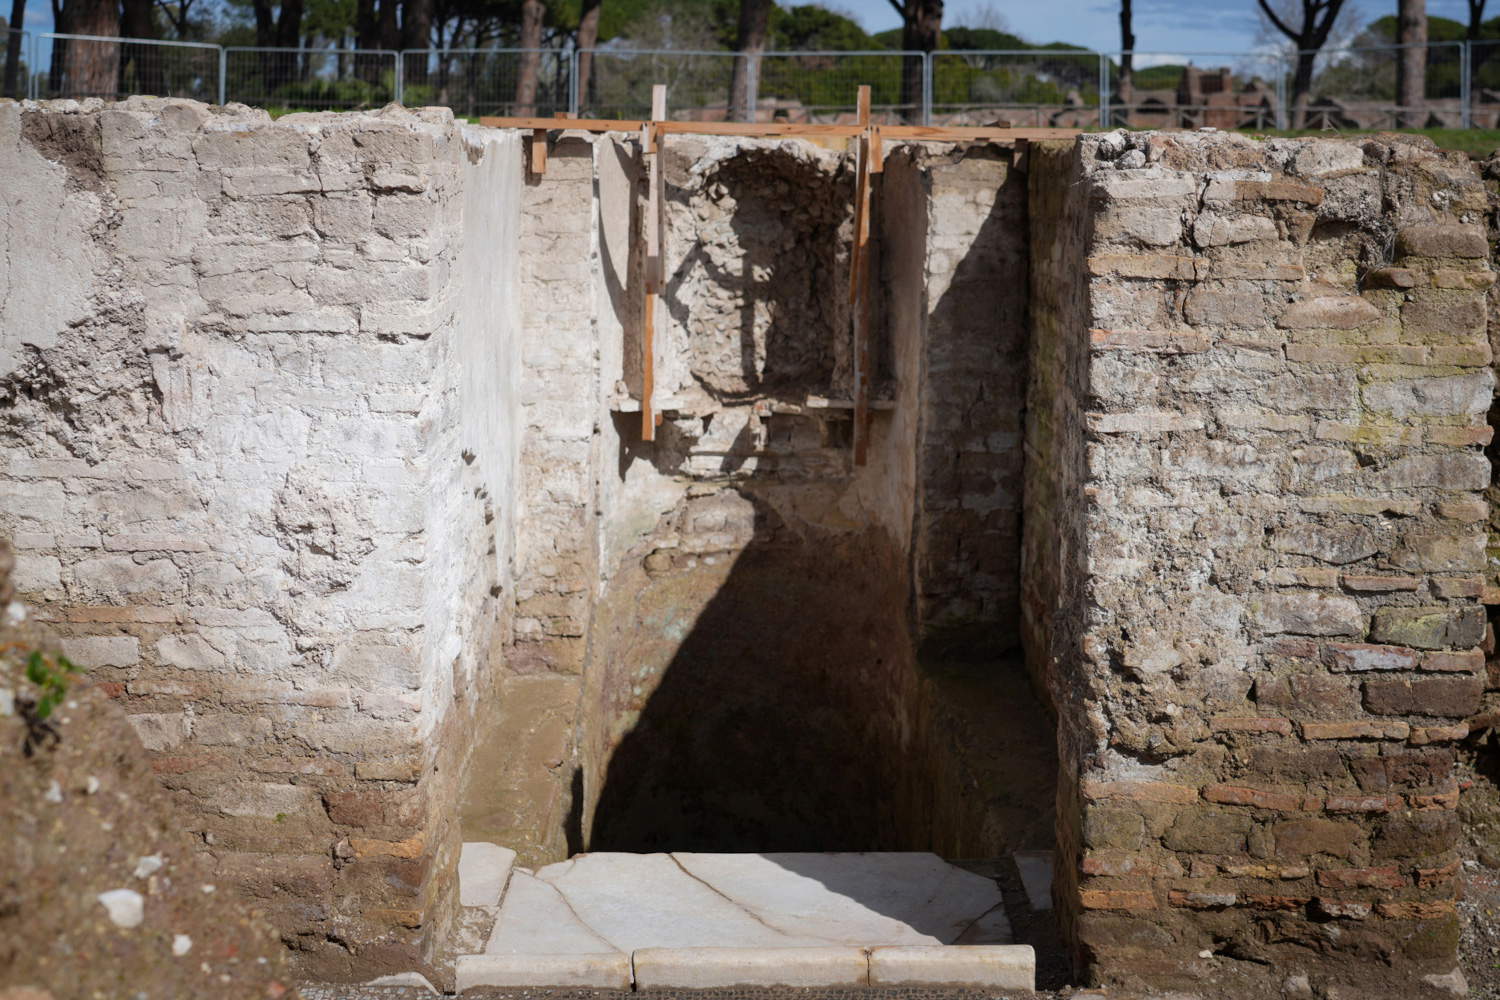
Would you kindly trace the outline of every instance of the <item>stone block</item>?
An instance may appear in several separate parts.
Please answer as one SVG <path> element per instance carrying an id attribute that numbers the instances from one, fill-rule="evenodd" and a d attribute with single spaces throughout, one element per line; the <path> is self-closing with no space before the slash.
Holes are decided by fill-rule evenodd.
<path id="1" fill-rule="evenodd" d="M 1229 214 L 1206 211 L 1201 213 L 1193 223 L 1192 234 L 1194 244 L 1199 247 L 1206 248 L 1260 241 L 1274 241 L 1280 237 L 1274 220 L 1264 216 L 1241 214 Z"/>
<path id="2" fill-rule="evenodd" d="M 1364 686 L 1364 703 L 1369 712 L 1384 715 L 1404 715 L 1464 718 L 1477 711 L 1484 691 L 1484 682 L 1480 677 L 1464 675 L 1408 678 L 1386 678 L 1368 680 Z"/>
<path id="3" fill-rule="evenodd" d="M 139 662 L 139 641 L 135 636 L 92 636 L 65 638 L 61 644 L 63 653 L 76 664 L 86 668 L 112 666 L 119 667 L 131 666 Z"/>
<path id="4" fill-rule="evenodd" d="M 1471 648 L 1478 645 L 1484 636 L 1486 622 L 1483 606 L 1464 607 L 1389 607 L 1378 609 L 1373 616 L 1369 638 L 1375 642 L 1409 646 L 1422 649 Z"/>
<path id="5" fill-rule="evenodd" d="M 1322 294 L 1299 300 L 1286 308 L 1277 319 L 1277 326 L 1288 329 L 1354 329 L 1373 323 L 1381 318 L 1381 311 L 1359 295 Z"/>
<path id="6" fill-rule="evenodd" d="M 1246 814 L 1203 810 L 1190 810 L 1182 813 L 1162 836 L 1162 844 L 1170 850 L 1214 854 L 1237 854 L 1246 851 L 1246 839 L 1252 825 L 1252 818 Z"/>
<path id="7" fill-rule="evenodd" d="M 1442 416 L 1479 414 L 1488 411 L 1494 383 L 1492 375 L 1487 371 L 1479 374 L 1368 382 L 1361 389 L 1364 404 L 1372 411 L 1389 414 L 1399 420 L 1417 416 Z"/>
<path id="8" fill-rule="evenodd" d="M 1489 245 L 1483 228 L 1478 226 L 1454 224 L 1419 224 L 1402 227 L 1397 234 L 1397 254 L 1423 257 L 1476 259 L 1488 257 Z"/>
<path id="9" fill-rule="evenodd" d="M 869 954 L 869 983 L 870 987 L 893 986 L 924 987 L 944 986 L 977 989 L 1035 990 L 1035 955 L 1030 945 L 950 946 L 873 947 Z"/>
<path id="10" fill-rule="evenodd" d="M 506 988 L 531 987 L 585 988 L 631 990 L 633 982 L 630 956 L 620 951 L 596 954 L 532 955 L 499 955 L 491 954 L 458 956 L 456 968 L 456 989 L 461 993 L 472 988 L 488 986 Z"/>
<path id="11" fill-rule="evenodd" d="M 1303 524 L 1278 529 L 1272 534 L 1271 546 L 1274 550 L 1304 555 L 1332 564 L 1346 564 L 1369 557 L 1379 551 L 1374 534 L 1369 528 L 1355 524 L 1319 525 Z"/>
<path id="12" fill-rule="evenodd" d="M 632 958 L 636 989 L 706 989 L 744 987 L 816 988 L 861 987 L 869 984 L 869 959 L 863 947 L 839 947 L 767 948 L 693 947 L 687 948 L 647 948 L 635 950 Z"/>
<path id="13" fill-rule="evenodd" d="M 1365 644 L 1329 643 L 1325 648 L 1325 659 L 1331 670 L 1354 672 L 1409 670 L 1416 668 L 1419 657 L 1417 651 L 1401 646 Z"/>
<path id="14" fill-rule="evenodd" d="M 1365 618 L 1357 603 L 1352 599 L 1318 593 L 1265 595 L 1255 605 L 1257 623 L 1269 634 L 1288 633 L 1296 635 L 1325 636 L 1361 636 L 1365 628 Z"/>

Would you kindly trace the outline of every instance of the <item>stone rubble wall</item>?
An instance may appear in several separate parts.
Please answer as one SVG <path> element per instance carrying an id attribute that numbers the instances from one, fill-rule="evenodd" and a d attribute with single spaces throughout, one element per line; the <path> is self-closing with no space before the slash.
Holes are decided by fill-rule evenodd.
<path id="1" fill-rule="evenodd" d="M 128 711 L 160 777 L 221 869 L 259 899 L 309 974 L 339 978 L 418 968 L 443 978 L 435 948 L 455 912 L 456 782 L 509 600 L 519 402 L 514 391 L 514 269 L 520 160 L 516 137 L 458 129 L 447 112 L 267 116 L 244 108 L 138 98 L 122 104 L 0 104 L 7 284 L 0 344 L 1 531 L 17 541 L 17 582 L 78 659 Z"/>
<path id="2" fill-rule="evenodd" d="M 926 318 L 923 332 L 922 407 L 918 476 L 920 499 L 914 557 L 920 630 L 962 630 L 994 648 L 1016 645 L 1018 640 L 1022 474 L 1022 423 L 1025 405 L 1027 324 L 1027 188 L 1025 174 L 1013 168 L 1009 151 L 981 148 L 965 152 L 938 147 L 916 153 L 927 178 L 927 253 L 924 265 Z"/>
<path id="3" fill-rule="evenodd" d="M 1484 686 L 1485 455 L 1492 388 L 1484 296 L 1493 281 L 1484 234 L 1485 194 L 1469 161 L 1416 141 L 1253 140 L 1233 135 L 1109 133 L 1040 155 L 1032 174 L 1034 336 L 1028 434 L 1027 627 L 1034 670 L 1048 682 L 1061 724 L 1059 899 L 1078 955 L 1102 981 L 1186 984 L 1307 976 L 1319 987 L 1397 988 L 1404 997 L 1440 992 L 1456 970 L 1459 821 L 1453 759 Z"/>

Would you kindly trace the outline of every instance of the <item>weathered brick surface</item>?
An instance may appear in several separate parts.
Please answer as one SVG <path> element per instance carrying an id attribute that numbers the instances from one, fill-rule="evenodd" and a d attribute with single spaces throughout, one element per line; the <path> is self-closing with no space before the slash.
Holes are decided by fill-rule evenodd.
<path id="1" fill-rule="evenodd" d="M 1492 281 L 1479 219 L 1486 197 L 1471 166 L 1414 143 L 1249 140 L 1234 136 L 1109 136 L 1032 153 L 1033 331 L 1029 393 L 1024 616 L 1030 661 L 1059 708 L 1063 771 L 1059 886 L 1077 953 L 1102 980 L 1182 985 L 1204 949 L 1259 955 L 1273 979 L 1340 968 L 1341 983 L 1359 979 L 1359 949 L 1376 947 L 1400 982 L 1454 968 L 1453 938 L 1431 929 L 1452 918 L 1452 884 L 1425 874 L 1455 863 L 1458 834 L 1451 741 L 1477 706 L 1484 681 L 1480 656 L 1485 537 L 1474 529 L 1491 472 L 1481 452 L 1492 390 L 1483 298 Z M 1328 937 L 1325 921 L 1358 921 L 1359 935 Z M 1097 851 L 1129 850 L 1128 867 Z M 1394 234 L 1395 260 L 1381 257 Z"/>
<path id="2" fill-rule="evenodd" d="M 24 540 L 22 585 L 69 647 L 125 708 L 191 829 L 227 872 L 258 897 L 307 972 L 342 978 L 421 968 L 442 979 L 437 946 L 455 913 L 456 787 L 498 626 L 497 595 L 508 590 L 515 399 L 507 392 L 514 291 L 493 257 L 514 242 L 519 163 L 515 140 L 464 134 L 447 112 L 283 116 L 148 98 L 113 105 L 67 102 L 0 106 L 0 163 L 5 164 L 12 231 L 34 233 L 33 257 L 12 260 L 0 355 L 1 395 L 0 531 Z M 50 260 L 65 257 L 82 267 L 60 291 Z"/>

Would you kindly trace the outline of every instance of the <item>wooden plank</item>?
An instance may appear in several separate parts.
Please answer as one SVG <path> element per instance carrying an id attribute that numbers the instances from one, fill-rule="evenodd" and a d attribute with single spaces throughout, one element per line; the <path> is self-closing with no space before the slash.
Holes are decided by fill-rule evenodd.
<path id="1" fill-rule="evenodd" d="M 1083 133 L 1083 129 L 1053 128 L 1020 128 L 998 127 L 882 125 L 887 140 L 940 141 L 993 140 L 1013 140 L 1020 139 L 1037 140 L 1075 138 Z"/>
<path id="2" fill-rule="evenodd" d="M 823 137 L 848 138 L 859 135 L 864 129 L 856 125 L 842 125 L 780 122 L 773 123 L 695 122 L 660 122 L 662 133 L 757 137 Z"/>
<path id="3" fill-rule="evenodd" d="M 547 162 L 548 145 L 548 132 L 544 129 L 537 129 L 532 132 L 530 140 L 530 163 L 531 173 L 536 176 L 541 176 L 545 174 Z"/>
<path id="4" fill-rule="evenodd" d="M 655 388 L 655 346 L 656 300 L 661 288 L 663 274 L 662 263 L 662 183 L 659 124 L 666 119 L 666 85 L 655 84 L 652 90 L 651 122 L 646 123 L 642 149 L 649 169 L 648 207 L 644 223 L 646 230 L 645 285 L 642 337 L 642 380 L 641 423 L 643 441 L 654 441 L 656 428 L 661 423 L 661 415 L 656 411 Z"/>
<path id="5" fill-rule="evenodd" d="M 654 336 L 656 293 L 648 290 L 645 294 L 643 314 L 642 343 L 642 369 L 641 432 L 643 441 L 654 441 L 657 422 L 654 409 Z"/>
<path id="6" fill-rule="evenodd" d="M 860 128 L 866 128 L 870 125 L 871 115 L 871 87 L 867 85 L 859 85 L 857 89 L 856 108 L 856 114 L 857 122 Z"/>
<path id="7" fill-rule="evenodd" d="M 743 136 L 748 137 L 815 137 L 852 138 L 865 131 L 861 126 L 805 123 L 785 123 L 669 122 L 661 120 L 658 124 L 660 133 Z M 886 141 L 908 141 L 1037 140 L 1075 138 L 1084 132 L 1080 129 L 1056 128 L 1005 128 L 993 127 L 881 125 Z M 640 120 L 570 119 L 564 124 L 557 118 L 492 116 L 480 118 L 480 124 L 497 128 L 568 130 L 596 132 L 640 132 L 645 122 Z"/>
<path id="8" fill-rule="evenodd" d="M 883 173 L 884 155 L 884 147 L 882 135 L 883 131 L 881 126 L 875 126 L 870 129 L 870 163 L 869 172 L 874 173 Z"/>
<path id="9" fill-rule="evenodd" d="M 856 165 L 857 172 L 855 233 L 851 256 L 851 297 L 854 338 L 854 394 L 853 439 L 854 462 L 857 467 L 867 464 L 870 415 L 869 409 L 871 368 L 870 358 L 871 322 L 869 284 L 869 257 L 872 172 L 871 165 L 871 137 L 866 133 L 859 141 Z"/>
<path id="10" fill-rule="evenodd" d="M 562 129 L 596 132 L 629 132 L 638 131 L 644 123 L 640 120 L 587 119 L 569 119 L 565 125 L 555 118 L 535 117 L 508 117 L 486 116 L 479 119 L 480 124 L 488 127 L 503 128 L 528 129 L 544 128 L 553 130 Z"/>

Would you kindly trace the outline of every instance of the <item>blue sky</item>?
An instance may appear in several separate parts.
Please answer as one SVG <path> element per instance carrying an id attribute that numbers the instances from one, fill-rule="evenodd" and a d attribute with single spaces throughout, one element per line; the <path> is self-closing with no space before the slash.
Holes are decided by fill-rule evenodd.
<path id="1" fill-rule="evenodd" d="M 1211 52 L 1242 52 L 1254 48 L 1259 30 L 1256 0 L 1134 0 L 1134 29 L 1138 51 Z M 1032 42 L 1064 41 L 1110 52 L 1119 48 L 1118 5 L 1098 0 L 945 0 L 945 23 L 963 23 L 988 10 L 998 13 L 1012 32 Z M 900 19 L 886 0 L 835 0 L 830 5 L 851 14 L 872 32 L 900 26 Z M 1428 0 L 1428 14 L 1466 21 L 1468 15 L 1465 0 Z M 1355 13 L 1361 24 L 1387 13 L 1395 13 L 1396 1 L 1363 0 Z M 1487 16 L 1500 16 L 1500 2 L 1492 13 L 1487 10 Z"/>
<path id="2" fill-rule="evenodd" d="M 1134 17 L 1138 51 L 1164 53 L 1244 52 L 1255 47 L 1259 27 L 1255 0 L 1136 0 Z M 1032 42 L 1064 41 L 1110 52 L 1119 48 L 1117 5 L 1097 0 L 946 0 L 946 24 L 975 23 L 987 12 L 997 13 L 1009 30 Z M 871 33 L 900 26 L 900 20 L 887 0 L 831 0 L 827 5 L 853 16 Z M 37 31 L 52 30 L 50 4 L 43 0 L 29 0 L 25 27 Z M 1466 0 L 1428 0 L 1428 14 L 1464 21 L 1467 17 Z M 1357 0 L 1358 10 L 1353 13 L 1360 24 L 1396 9 L 1395 0 Z M 1495 2 L 1492 16 L 1500 16 L 1500 2 Z"/>

